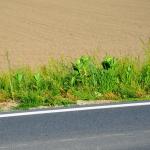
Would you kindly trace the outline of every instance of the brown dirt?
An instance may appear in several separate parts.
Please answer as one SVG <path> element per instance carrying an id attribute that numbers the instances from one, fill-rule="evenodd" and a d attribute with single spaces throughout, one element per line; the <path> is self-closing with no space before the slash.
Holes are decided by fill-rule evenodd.
<path id="1" fill-rule="evenodd" d="M 77 103 L 77 105 L 89 105 L 102 104 L 108 104 L 117 103 L 120 101 L 112 100 L 92 100 L 88 101 L 82 100 L 78 100 Z"/>
<path id="2" fill-rule="evenodd" d="M 9 111 L 13 108 L 18 106 L 18 104 L 17 103 L 10 100 L 11 101 L 0 102 L 0 110 L 5 111 Z"/>
<path id="3" fill-rule="evenodd" d="M 58 56 L 62 55 L 74 57 L 89 52 L 97 51 L 100 56 L 103 56 L 106 52 L 115 55 L 142 55 L 143 53 L 140 40 L 141 39 L 145 40 L 150 37 L 150 0 L 79 0 L 0 0 L 0 69 L 6 69 L 5 51 L 8 50 L 10 54 L 11 62 L 13 66 L 19 66 L 24 64 L 28 64 L 34 66 L 38 64 L 42 64 L 47 62 L 49 56 Z"/>

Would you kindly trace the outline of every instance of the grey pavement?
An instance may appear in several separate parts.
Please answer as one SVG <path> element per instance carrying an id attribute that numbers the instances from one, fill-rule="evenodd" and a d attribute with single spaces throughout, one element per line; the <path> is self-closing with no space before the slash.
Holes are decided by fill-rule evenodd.
<path id="1" fill-rule="evenodd" d="M 150 150 L 150 106 L 139 106 L 137 107 L 117 108 L 113 109 L 93 110 L 82 111 L 72 112 L 65 112 L 53 114 L 45 114 L 29 116 L 24 116 L 5 118 L 0 118 L 0 150 Z"/>

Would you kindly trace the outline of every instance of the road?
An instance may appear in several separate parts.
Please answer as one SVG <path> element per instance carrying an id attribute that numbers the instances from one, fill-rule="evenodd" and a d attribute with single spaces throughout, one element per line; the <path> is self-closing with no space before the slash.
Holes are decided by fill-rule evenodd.
<path id="1" fill-rule="evenodd" d="M 16 67 L 24 65 L 36 66 L 47 63 L 49 56 L 60 57 L 61 55 L 75 57 L 82 56 L 80 54 L 95 53 L 102 58 L 106 53 L 117 56 L 126 55 L 142 56 L 144 54 L 140 38 L 146 41 L 150 36 L 150 0 L 85 0 L 61 0 L 0 0 L 0 70 L 8 68 L 5 56 L 6 49 L 9 53 L 12 66 Z"/>
<path id="2" fill-rule="evenodd" d="M 51 113 L 40 114 L 32 115 L 24 115 L 9 117 L 0 118 L 0 150 L 149 150 L 150 146 L 150 105 L 145 106 L 121 107 L 102 109 L 96 109 L 80 111 L 74 111 Z M 5 114 L 0 114 L 0 116 L 3 115 Z"/>

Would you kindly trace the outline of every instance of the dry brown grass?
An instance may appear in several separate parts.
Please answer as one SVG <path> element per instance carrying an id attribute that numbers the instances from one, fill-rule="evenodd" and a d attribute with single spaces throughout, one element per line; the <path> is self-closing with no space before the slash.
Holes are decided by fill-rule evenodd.
<path id="1" fill-rule="evenodd" d="M 5 111 L 9 111 L 14 108 L 18 106 L 17 102 L 12 101 L 8 101 L 2 102 L 0 100 L 0 110 Z"/>
<path id="2" fill-rule="evenodd" d="M 113 100 L 95 100 L 91 101 L 93 100 L 88 101 L 82 100 L 78 100 L 77 103 L 77 105 L 89 105 L 102 104 L 106 104 L 117 103 L 117 101 Z"/>

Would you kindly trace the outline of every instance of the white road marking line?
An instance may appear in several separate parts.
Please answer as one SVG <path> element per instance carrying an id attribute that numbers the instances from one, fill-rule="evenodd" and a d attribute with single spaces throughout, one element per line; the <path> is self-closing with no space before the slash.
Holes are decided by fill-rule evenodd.
<path id="1" fill-rule="evenodd" d="M 83 111 L 90 110 L 97 110 L 104 109 L 119 108 L 129 107 L 144 106 L 150 106 L 150 102 L 144 102 L 140 103 L 136 103 L 120 104 L 105 105 L 101 106 L 90 106 L 86 107 L 72 108 L 59 109 L 49 110 L 43 110 L 28 112 L 13 113 L 5 114 L 0 114 L 0 118 L 16 117 L 19 116 L 29 116 L 33 115 L 48 114 L 56 113 L 67 112 Z"/>

